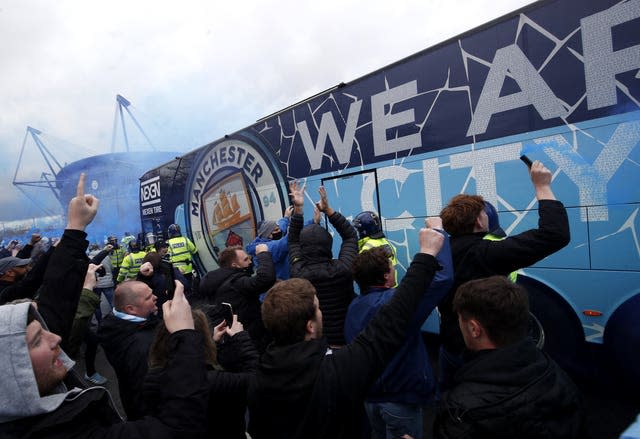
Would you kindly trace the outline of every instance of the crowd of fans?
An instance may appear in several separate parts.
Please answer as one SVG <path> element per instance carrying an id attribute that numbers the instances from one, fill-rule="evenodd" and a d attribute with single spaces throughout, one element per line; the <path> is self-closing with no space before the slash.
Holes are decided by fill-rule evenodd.
<path id="1" fill-rule="evenodd" d="M 331 207 L 326 191 L 321 186 L 312 221 L 304 221 L 305 187 L 295 180 L 289 184 L 291 204 L 280 219 L 267 220 L 257 226 L 255 240 L 244 247 L 232 244 L 218 253 L 219 268 L 197 279 L 191 259 L 198 251 L 176 224 L 169 226 L 167 241 L 109 237 L 104 246 L 94 245 L 88 253 L 85 229 L 97 214 L 99 200 L 84 193 L 85 175 L 81 176 L 68 210 L 68 224 L 60 240 L 35 252 L 43 238 L 35 233 L 28 244 L 0 258 L 0 347 L 4 372 L 0 380 L 0 437 L 79 437 L 372 438 L 423 437 L 423 410 L 435 410 L 435 438 L 578 438 L 583 430 L 581 399 L 571 380 L 528 336 L 529 312 L 527 294 L 511 274 L 567 246 L 570 236 L 566 210 L 551 191 L 551 172 L 537 161 L 529 171 L 539 206 L 539 227 L 511 237 L 498 236 L 496 212 L 479 196 L 457 195 L 437 217 L 429 218 L 413 238 L 419 248 L 404 276 L 398 282 L 395 247 L 385 238 L 378 214 L 364 211 L 351 222 Z M 439 372 L 435 374 L 421 335 L 421 325 L 437 306 L 442 316 Z M 125 413 L 118 413 L 94 363 L 97 346 L 101 346 L 117 377 L 119 393 Z M 73 362 L 83 354 L 86 370 L 80 374 Z M 335 237 L 319 223 L 323 215 L 336 233 Z M 341 239 L 338 255 L 332 254 L 333 238 Z"/>

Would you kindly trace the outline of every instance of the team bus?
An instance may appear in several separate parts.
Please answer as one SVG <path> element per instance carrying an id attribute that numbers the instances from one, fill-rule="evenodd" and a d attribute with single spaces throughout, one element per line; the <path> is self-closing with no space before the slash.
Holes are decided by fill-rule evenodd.
<path id="1" fill-rule="evenodd" d="M 216 269 L 218 252 L 227 245 L 251 242 L 261 219 L 279 219 L 289 204 L 287 182 L 293 179 L 305 180 L 308 200 L 318 200 L 317 188 L 324 184 L 333 207 L 349 218 L 366 209 L 380 212 L 387 237 L 397 246 L 401 274 L 417 250 L 416 233 L 426 217 L 437 215 L 450 198 L 459 193 L 479 194 L 498 208 L 501 225 L 509 235 L 537 226 L 536 200 L 526 167 L 518 158 L 523 154 L 542 162 L 553 172 L 553 191 L 568 209 L 572 240 L 566 248 L 521 272 L 517 278 L 530 292 L 531 307 L 548 351 L 566 367 L 596 368 L 593 350 L 604 350 L 609 363 L 617 365 L 625 378 L 640 383 L 640 137 L 640 0 L 557 0 L 538 2 L 350 82 L 342 83 L 145 173 L 140 180 L 141 223 L 145 234 L 163 234 L 170 223 L 178 223 L 199 249 L 196 262 L 200 272 Z M 305 203 L 305 217 L 311 216 L 312 202 Z"/>

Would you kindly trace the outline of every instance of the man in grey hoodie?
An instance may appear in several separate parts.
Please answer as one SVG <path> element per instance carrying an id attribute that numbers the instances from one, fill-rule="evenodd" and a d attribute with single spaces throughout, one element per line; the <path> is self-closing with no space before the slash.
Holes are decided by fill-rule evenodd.
<path id="1" fill-rule="evenodd" d="M 53 438 L 80 437 L 152 437 L 156 438 L 188 436 L 204 432 L 207 395 L 202 336 L 194 330 L 190 307 L 180 290 L 172 301 L 165 304 L 166 325 L 172 335 L 170 340 L 173 356 L 169 364 L 170 378 L 163 396 L 162 410 L 155 417 L 134 423 L 124 423 L 113 406 L 108 391 L 101 387 L 86 388 L 72 369 L 73 363 L 61 349 L 69 335 L 80 294 L 88 269 L 88 260 L 85 253 L 88 244 L 84 230 L 96 215 L 99 202 L 94 196 L 84 194 L 85 174 L 81 174 L 76 194 L 69 204 L 67 228 L 47 267 L 37 309 L 29 302 L 0 306 L 0 371 L 0 437 L 49 437 Z M 90 266 L 89 275 L 95 270 L 96 266 Z M 188 367 L 190 374 L 182 373 Z"/>

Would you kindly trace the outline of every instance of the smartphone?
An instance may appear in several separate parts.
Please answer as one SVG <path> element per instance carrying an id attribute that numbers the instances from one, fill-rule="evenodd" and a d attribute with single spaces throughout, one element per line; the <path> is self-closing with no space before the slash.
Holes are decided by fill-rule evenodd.
<path id="1" fill-rule="evenodd" d="M 233 323 L 233 309 L 231 304 L 226 302 L 222 302 L 221 304 L 223 311 L 223 317 L 226 323 L 227 327 L 231 327 Z"/>
<path id="2" fill-rule="evenodd" d="M 528 168 L 532 168 L 531 167 L 533 163 L 526 155 L 521 155 L 520 157 L 520 161 L 521 160 L 526 164 Z"/>

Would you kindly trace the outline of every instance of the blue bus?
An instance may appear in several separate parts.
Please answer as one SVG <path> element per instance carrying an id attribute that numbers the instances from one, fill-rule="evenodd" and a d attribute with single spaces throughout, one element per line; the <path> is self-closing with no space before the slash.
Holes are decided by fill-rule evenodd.
<path id="1" fill-rule="evenodd" d="M 501 225 L 511 235 L 537 226 L 536 200 L 526 167 L 519 160 L 521 153 L 543 162 L 553 173 L 553 191 L 568 209 L 572 242 L 563 250 L 520 272 L 518 279 L 529 290 L 532 310 L 544 334 L 545 348 L 566 367 L 595 370 L 595 360 L 588 352 L 600 350 L 625 378 L 640 383 L 640 191 L 640 0 L 557 0 L 538 2 L 350 82 L 340 84 L 143 174 L 140 184 L 141 221 L 145 233 L 163 234 L 170 223 L 180 223 L 199 249 L 197 264 L 201 272 L 217 268 L 217 253 L 229 243 L 250 242 L 255 236 L 257 223 L 263 219 L 278 219 L 289 204 L 287 182 L 292 179 L 304 179 L 310 200 L 317 200 L 317 187 L 326 186 L 332 206 L 349 218 L 366 209 L 380 212 L 387 237 L 397 246 L 401 275 L 417 250 L 415 236 L 427 216 L 436 216 L 451 197 L 459 193 L 479 194 L 498 208 Z M 312 203 L 306 204 L 305 216 L 310 217 Z"/>

